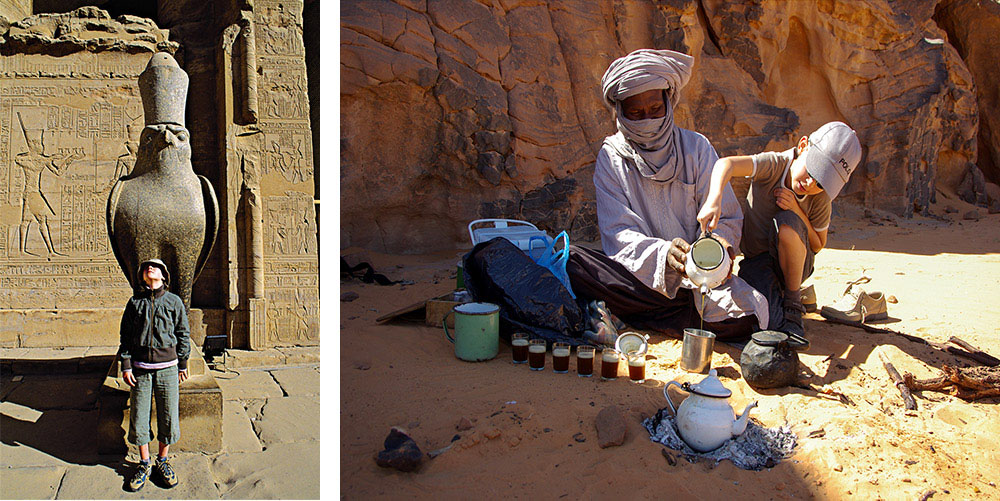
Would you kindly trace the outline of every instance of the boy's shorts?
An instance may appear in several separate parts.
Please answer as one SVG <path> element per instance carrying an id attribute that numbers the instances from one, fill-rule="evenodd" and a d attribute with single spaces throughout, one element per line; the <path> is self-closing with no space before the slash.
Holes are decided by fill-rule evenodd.
<path id="1" fill-rule="evenodd" d="M 175 443 L 180 437 L 179 416 L 178 412 L 179 392 L 178 367 L 175 365 L 167 368 L 150 370 L 134 367 L 133 374 L 136 379 L 136 386 L 131 389 L 130 398 L 130 423 L 128 439 L 130 443 L 141 446 L 153 441 L 150 422 L 151 416 L 151 405 L 154 399 L 156 404 L 157 437 L 159 441 L 167 445 Z"/>
<path id="2" fill-rule="evenodd" d="M 786 225 L 799 235 L 806 247 L 806 255 L 803 267 L 803 281 L 812 274 L 815 254 L 808 243 L 808 231 L 803 221 L 793 212 L 786 210 L 778 213 L 774 218 L 769 237 L 769 251 L 752 256 L 746 257 L 740 262 L 738 276 L 746 281 L 767 299 L 769 311 L 769 329 L 776 329 L 780 327 L 784 318 L 783 306 L 784 284 L 784 277 L 779 264 L 777 244 L 779 226 Z"/>
<path id="3" fill-rule="evenodd" d="M 777 213 L 773 219 L 769 234 L 769 253 L 778 263 L 778 232 L 779 226 L 784 225 L 789 227 L 798 235 L 805 246 L 806 255 L 803 267 L 802 281 L 806 280 L 811 275 L 814 270 L 814 261 L 815 253 L 809 244 L 808 230 L 801 218 L 793 212 L 789 210 L 784 210 Z M 783 276 L 779 267 L 777 271 L 779 276 Z"/>

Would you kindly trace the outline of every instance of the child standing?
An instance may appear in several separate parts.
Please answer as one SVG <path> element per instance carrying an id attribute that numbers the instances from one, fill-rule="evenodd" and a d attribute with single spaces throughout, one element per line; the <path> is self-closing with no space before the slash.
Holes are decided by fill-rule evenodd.
<path id="1" fill-rule="evenodd" d="M 703 229 L 710 231 L 718 224 L 723 189 L 733 176 L 751 177 L 751 187 L 747 196 L 748 210 L 744 216 L 741 249 L 745 258 L 740 265 L 739 276 L 764 295 L 768 299 L 770 318 L 768 328 L 788 333 L 797 344 L 806 344 L 802 316 L 805 310 L 801 302 L 800 289 L 802 281 L 812 275 L 814 255 L 825 246 L 832 212 L 831 202 L 839 193 L 860 161 L 862 153 L 855 131 L 842 122 L 829 122 L 807 137 L 802 136 L 794 148 L 781 152 L 765 152 L 750 156 L 721 157 L 714 165 L 709 195 L 697 217 Z"/>
<path id="2" fill-rule="evenodd" d="M 169 273 L 165 264 L 157 259 L 142 262 L 137 271 L 140 285 L 126 306 L 121 321 L 119 354 L 124 381 L 131 387 L 130 400 L 131 409 L 128 441 L 139 446 L 141 462 L 129 482 L 128 489 L 136 492 L 143 487 L 152 470 L 164 487 L 173 488 L 179 481 L 167 458 L 170 445 L 180 438 L 179 417 L 178 413 L 179 383 L 188 378 L 187 364 L 190 351 L 189 326 L 184 304 L 178 296 L 166 290 L 169 283 Z M 153 438 L 150 423 L 150 408 L 154 397 L 156 402 L 159 448 L 155 466 L 150 464 L 149 445 Z"/>

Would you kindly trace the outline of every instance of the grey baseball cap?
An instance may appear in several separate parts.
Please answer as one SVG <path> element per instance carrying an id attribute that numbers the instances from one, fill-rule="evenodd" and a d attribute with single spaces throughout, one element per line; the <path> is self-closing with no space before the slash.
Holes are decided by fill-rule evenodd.
<path id="1" fill-rule="evenodd" d="M 859 163 L 862 155 L 860 143 L 854 130 L 844 123 L 835 121 L 827 123 L 818 129 L 809 136 L 809 147 L 805 153 L 806 171 L 811 176 L 821 185 L 832 201 L 837 196 Z"/>

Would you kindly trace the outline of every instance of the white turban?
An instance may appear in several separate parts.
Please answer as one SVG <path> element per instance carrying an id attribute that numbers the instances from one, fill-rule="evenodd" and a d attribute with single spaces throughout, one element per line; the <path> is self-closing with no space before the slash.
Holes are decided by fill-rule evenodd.
<path id="1" fill-rule="evenodd" d="M 626 56 L 617 59 L 609 66 L 602 79 L 602 88 L 605 99 L 613 108 L 616 102 L 651 89 L 666 89 L 671 105 L 676 106 L 680 89 L 689 81 L 694 60 L 691 56 L 678 52 L 667 50 L 639 49 Z"/>
<path id="2" fill-rule="evenodd" d="M 693 58 L 685 54 L 668 50 L 640 49 L 616 60 L 609 66 L 602 79 L 602 90 L 607 103 L 615 109 L 617 127 L 625 141 L 613 141 L 620 154 L 633 159 L 642 176 L 660 181 L 668 181 L 675 176 L 677 157 L 674 147 L 673 107 L 677 104 L 679 90 L 690 80 Z M 621 102 L 628 97 L 655 89 L 664 89 L 670 103 L 663 118 L 632 121 L 623 116 Z"/>

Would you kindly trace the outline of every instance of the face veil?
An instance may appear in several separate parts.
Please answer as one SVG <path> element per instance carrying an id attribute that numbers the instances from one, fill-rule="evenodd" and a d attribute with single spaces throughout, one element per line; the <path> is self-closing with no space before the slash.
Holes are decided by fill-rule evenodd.
<path id="1" fill-rule="evenodd" d="M 675 129 L 672 110 L 679 98 L 679 90 L 690 80 L 693 57 L 670 50 L 640 49 L 614 61 L 609 67 L 602 79 L 602 89 L 605 100 L 616 111 L 616 125 L 626 142 L 618 149 L 620 154 L 633 160 L 642 176 L 666 182 L 674 177 L 677 165 L 677 155 L 674 146 Z M 667 101 L 666 114 L 663 118 L 632 121 L 624 117 L 621 104 L 624 99 L 654 89 L 662 89 Z"/>

